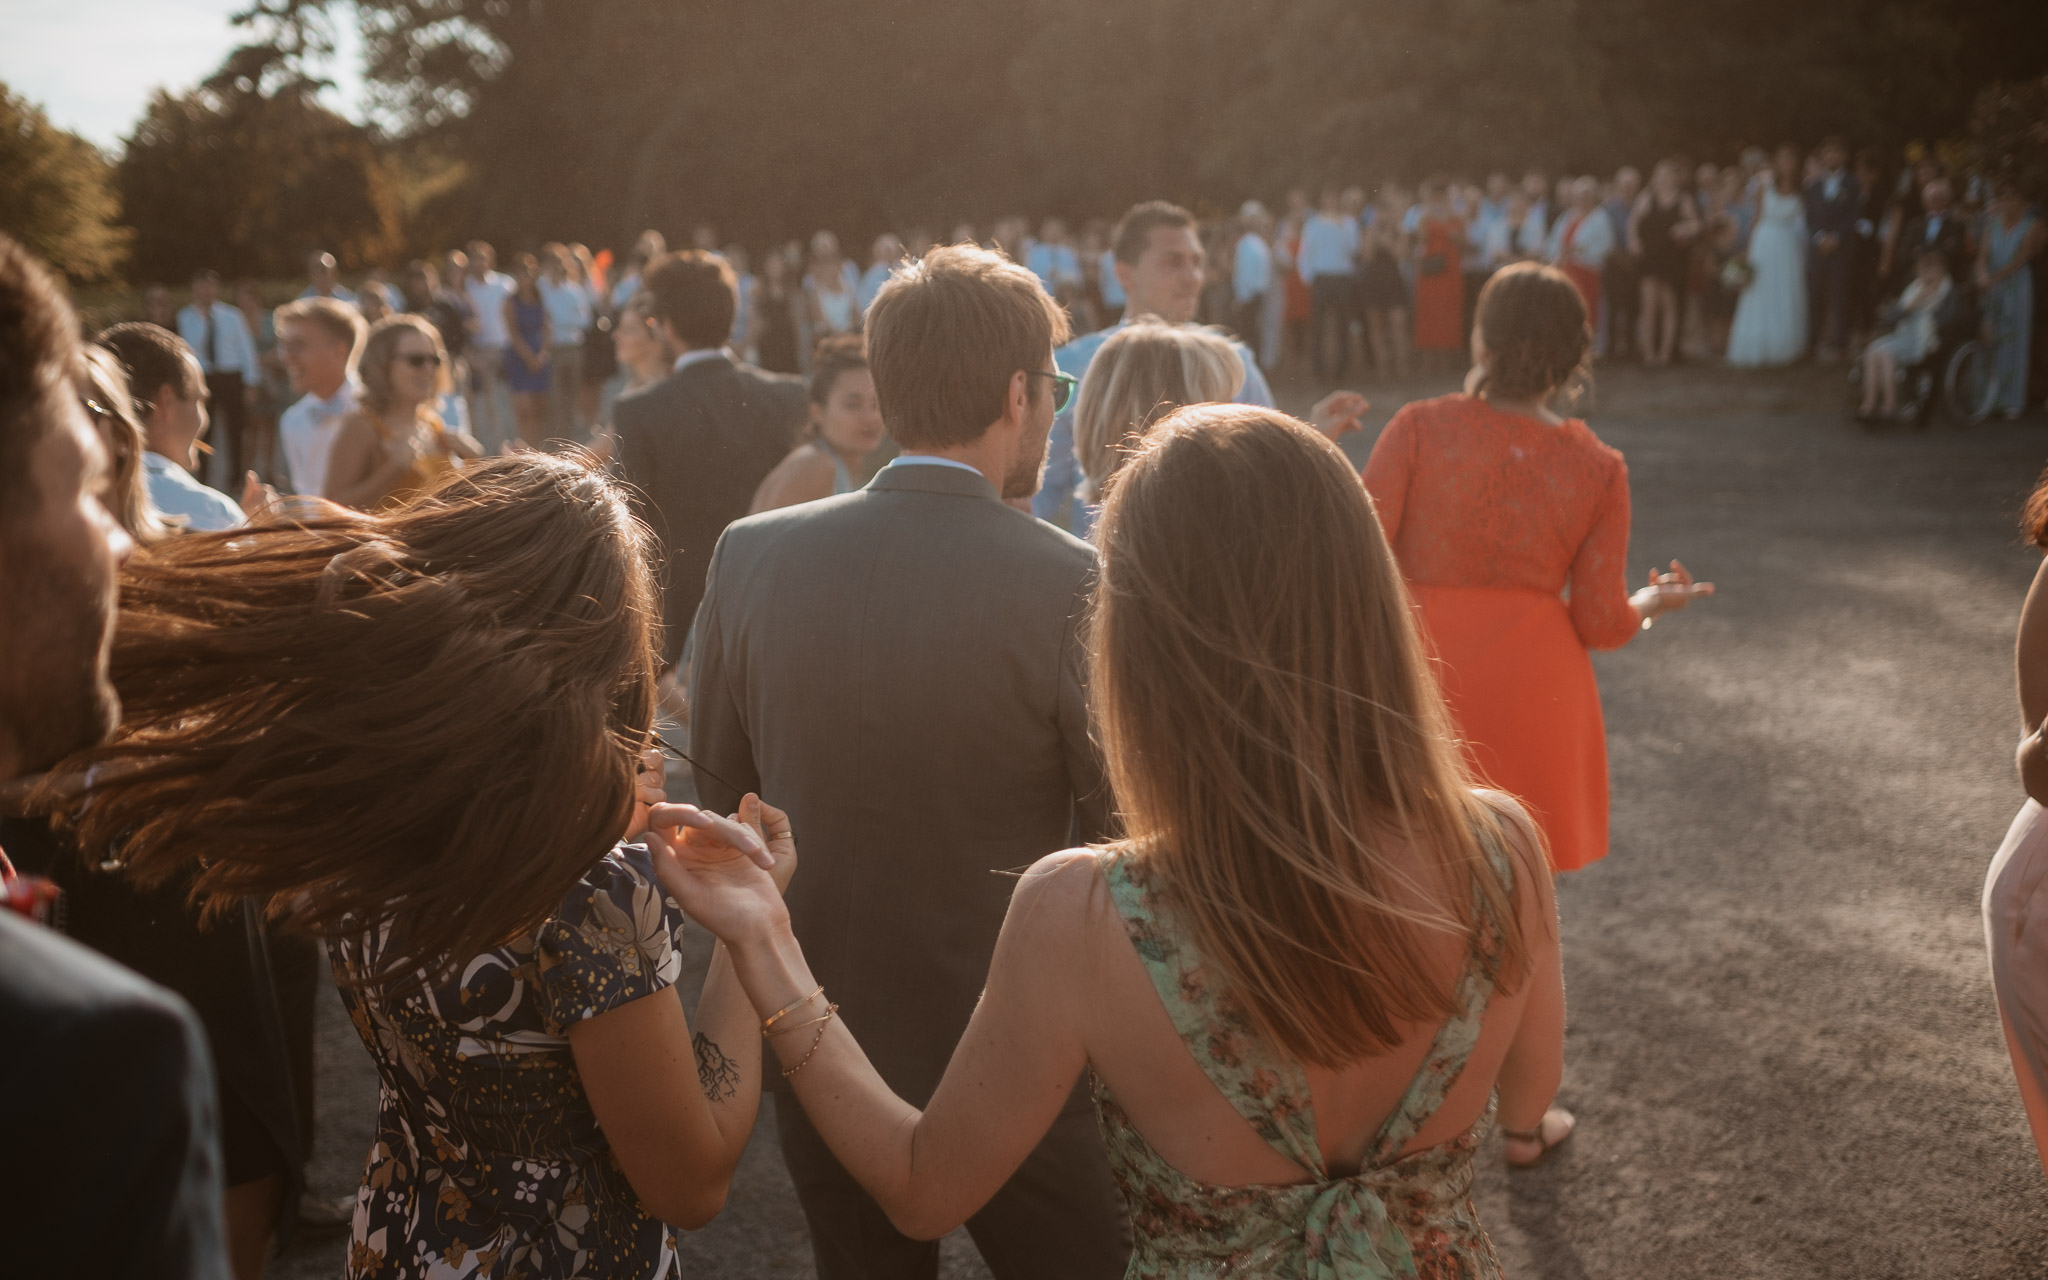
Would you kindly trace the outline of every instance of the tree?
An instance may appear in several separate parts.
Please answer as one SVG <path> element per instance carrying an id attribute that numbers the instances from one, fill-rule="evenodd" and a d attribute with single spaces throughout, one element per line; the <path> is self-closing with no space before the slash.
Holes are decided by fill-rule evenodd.
<path id="1" fill-rule="evenodd" d="M 1974 163 L 1988 174 L 2013 180 L 2031 200 L 2048 199 L 2048 75 L 2023 83 L 2000 83 L 1987 88 L 1978 98 L 1972 114 L 1969 152 Z"/>
<path id="2" fill-rule="evenodd" d="M 351 262 L 382 261 L 400 248 L 400 200 L 391 160 L 382 154 L 375 131 L 337 116 L 314 101 L 315 82 L 299 81 L 267 93 L 254 83 L 230 81 L 176 96 L 159 91 L 131 138 L 117 172 L 124 207 L 137 226 L 133 266 L 141 279 L 182 279 L 201 268 L 268 276 L 297 274 L 310 250 L 326 249 Z"/>
<path id="3" fill-rule="evenodd" d="M 78 283 L 96 282 L 109 276 L 125 256 L 130 232 L 118 224 L 119 204 L 113 189 L 111 165 L 98 149 L 81 137 L 53 126 L 43 111 L 0 85 L 0 175 L 0 228 Z"/>
<path id="4" fill-rule="evenodd" d="M 285 81 L 333 50 L 335 22 L 360 27 L 377 120 L 402 147 L 427 146 L 467 174 L 432 209 L 440 224 L 515 243 L 568 237 L 618 245 L 646 224 L 679 233 L 704 220 L 775 242 L 826 224 L 857 241 L 877 229 L 1024 213 L 1110 214 L 1146 195 L 1225 204 L 1298 186 L 1523 166 L 1593 172 L 1678 152 L 1728 158 L 1739 145 L 1844 133 L 1860 145 L 1890 146 L 1961 130 L 1978 86 L 2048 71 L 2048 7 L 2037 0 L 1688 0 L 869 0 L 856 4 L 787 0 L 254 0 L 239 64 L 264 83 Z"/>

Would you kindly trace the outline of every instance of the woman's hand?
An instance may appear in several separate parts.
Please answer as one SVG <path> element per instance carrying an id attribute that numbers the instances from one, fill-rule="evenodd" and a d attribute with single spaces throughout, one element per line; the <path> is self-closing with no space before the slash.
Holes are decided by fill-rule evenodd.
<path id="1" fill-rule="evenodd" d="M 278 501 L 278 492 L 271 486 L 263 483 L 255 470 L 245 472 L 240 504 L 245 516 L 253 520 Z"/>
<path id="2" fill-rule="evenodd" d="M 1653 568 L 1649 571 L 1648 584 L 1631 597 L 1631 602 L 1646 623 L 1663 614 L 1684 608 L 1695 599 L 1712 596 L 1715 588 L 1711 582 L 1695 582 L 1682 563 L 1674 559 L 1670 564 L 1670 572 L 1662 573 Z"/>
<path id="3" fill-rule="evenodd" d="M 730 944 L 767 935 L 788 926 L 788 914 L 773 874 L 778 860 L 762 831 L 735 818 L 720 818 L 695 806 L 663 804 L 653 807 L 646 839 L 657 875 L 666 891 L 693 919 Z M 751 796 L 752 808 L 743 800 L 742 812 L 760 813 L 758 798 Z M 792 842 L 782 845 L 793 864 Z"/>
<path id="4" fill-rule="evenodd" d="M 640 753 L 638 770 L 636 774 L 635 798 L 628 824 L 622 838 L 631 840 L 648 829 L 652 806 L 666 803 L 667 797 L 665 785 L 666 759 L 659 746 L 649 746 Z"/>
<path id="5" fill-rule="evenodd" d="M 1332 393 L 1317 403 L 1310 412 L 1309 422 L 1317 431 L 1333 441 L 1362 427 L 1361 416 L 1370 409 L 1370 404 L 1361 393 L 1340 390 Z"/>
<path id="6" fill-rule="evenodd" d="M 388 466 L 401 471 L 409 469 L 419 460 L 421 453 L 416 431 L 407 431 L 396 435 L 384 444 L 383 451 Z"/>

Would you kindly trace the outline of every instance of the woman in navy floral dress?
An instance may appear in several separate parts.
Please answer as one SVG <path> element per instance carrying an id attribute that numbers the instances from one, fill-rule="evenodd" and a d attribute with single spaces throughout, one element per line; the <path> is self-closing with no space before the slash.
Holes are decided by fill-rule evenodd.
<path id="1" fill-rule="evenodd" d="M 137 555 L 127 567 L 112 669 L 127 713 L 116 739 L 76 762 L 98 770 L 78 826 L 89 847 L 118 847 L 142 882 L 190 871 L 201 903 L 230 907 L 252 894 L 282 928 L 324 935 L 351 1015 L 381 1074 L 377 1134 L 356 1203 L 347 1274 L 379 1280 L 675 1276 L 674 1226 L 699 1226 L 718 1211 L 758 1109 L 760 1053 L 755 1017 L 720 950 L 691 1023 L 673 991 L 681 916 L 654 881 L 645 849 L 619 843 L 663 796 L 644 775 L 655 704 L 654 602 L 647 534 L 613 481 L 575 460 L 534 453 L 478 462 L 389 514 L 342 512 L 178 539 Z M 763 826 L 786 839 L 786 818 L 748 798 L 747 825 L 690 812 L 685 818 L 773 865 Z"/>

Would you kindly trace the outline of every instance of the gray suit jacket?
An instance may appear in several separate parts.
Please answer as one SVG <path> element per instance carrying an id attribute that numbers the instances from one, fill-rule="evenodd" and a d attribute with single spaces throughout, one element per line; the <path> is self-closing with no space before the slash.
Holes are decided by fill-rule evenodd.
<path id="1" fill-rule="evenodd" d="M 704 804 L 729 813 L 747 788 L 790 813 L 801 860 L 788 896 L 796 934 L 818 978 L 890 1087 L 918 1106 L 929 1100 L 980 993 L 1017 873 L 1043 855 L 1108 833 L 1111 813 L 1099 757 L 1089 738 L 1078 625 L 1096 559 L 1089 545 L 1003 504 L 984 477 L 949 466 L 887 467 L 862 491 L 749 517 L 730 526 L 715 551 L 699 623 L 691 688 L 696 787 Z"/>

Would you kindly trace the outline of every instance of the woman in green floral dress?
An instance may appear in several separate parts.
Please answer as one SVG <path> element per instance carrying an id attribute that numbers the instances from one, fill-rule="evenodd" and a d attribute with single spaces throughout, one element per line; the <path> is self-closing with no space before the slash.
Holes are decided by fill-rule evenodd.
<path id="1" fill-rule="evenodd" d="M 658 833 L 686 812 L 657 808 L 650 843 L 656 873 L 688 912 L 724 939 L 756 1008 L 783 1011 L 770 1039 L 811 1119 L 837 1156 L 907 1234 L 934 1238 L 964 1220 L 997 1190 L 1048 1128 L 1085 1072 L 1132 1219 L 1131 1277 L 1257 1276 L 1327 1280 L 1498 1276 L 1499 1266 L 1470 1199 L 1473 1155 L 1496 1113 L 1529 1164 L 1570 1133 L 1569 1114 L 1548 1108 L 1562 1072 L 1563 994 L 1555 910 L 1540 835 L 1512 799 L 1471 786 L 1423 654 L 1397 570 L 1353 469 L 1325 438 L 1269 409 L 1214 405 L 1185 408 L 1151 431 L 1111 486 L 1100 527 L 1101 575 L 1092 623 L 1091 698 L 1127 837 L 1106 847 L 1049 855 L 1019 882 L 984 995 L 937 1091 L 921 1114 L 888 1091 L 812 979 L 770 878 L 705 843 L 675 849 Z"/>

